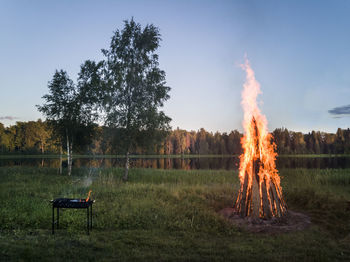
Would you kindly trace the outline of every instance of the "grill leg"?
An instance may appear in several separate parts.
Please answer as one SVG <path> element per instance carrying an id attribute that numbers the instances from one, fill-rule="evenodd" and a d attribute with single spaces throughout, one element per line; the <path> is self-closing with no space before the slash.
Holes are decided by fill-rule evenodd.
<path id="1" fill-rule="evenodd" d="M 89 206 L 87 209 L 87 233 L 89 236 L 89 218 L 90 220 L 89 215 Z"/>
<path id="2" fill-rule="evenodd" d="M 90 207 L 90 228 L 92 231 L 92 204 Z"/>
<path id="3" fill-rule="evenodd" d="M 59 208 L 57 208 L 57 229 L 59 229 Z"/>
<path id="4" fill-rule="evenodd" d="M 52 207 L 52 234 L 54 234 L 54 207 Z"/>

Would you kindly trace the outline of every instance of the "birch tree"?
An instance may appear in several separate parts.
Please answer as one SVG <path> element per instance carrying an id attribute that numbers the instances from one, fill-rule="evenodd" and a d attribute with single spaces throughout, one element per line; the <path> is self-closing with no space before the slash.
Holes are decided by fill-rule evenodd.
<path id="1" fill-rule="evenodd" d="M 110 43 L 110 49 L 101 51 L 105 57 L 103 74 L 104 88 L 105 92 L 104 107 L 106 114 L 106 125 L 116 128 L 125 154 L 125 172 L 123 177 L 124 181 L 128 179 L 129 163 L 129 153 L 137 146 L 147 146 L 157 144 L 169 128 L 169 123 L 171 119 L 167 116 L 160 109 L 165 101 L 169 99 L 169 95 L 170 87 L 166 86 L 165 76 L 165 72 L 159 68 L 157 49 L 161 40 L 158 28 L 151 24 L 143 27 L 132 19 L 124 22 L 124 28 L 115 32 Z"/>
<path id="2" fill-rule="evenodd" d="M 87 143 L 92 136 L 94 127 L 91 107 L 89 107 L 85 96 L 86 94 L 81 90 L 84 90 L 84 80 L 79 85 L 75 85 L 66 72 L 62 70 L 56 71 L 52 79 L 48 84 L 49 94 L 44 95 L 43 98 L 46 102 L 41 106 L 37 106 L 38 110 L 46 116 L 48 123 L 52 126 L 54 133 L 59 140 L 62 146 L 65 145 L 67 154 L 68 170 L 68 175 L 71 175 L 72 169 L 72 160 L 73 150 Z"/>

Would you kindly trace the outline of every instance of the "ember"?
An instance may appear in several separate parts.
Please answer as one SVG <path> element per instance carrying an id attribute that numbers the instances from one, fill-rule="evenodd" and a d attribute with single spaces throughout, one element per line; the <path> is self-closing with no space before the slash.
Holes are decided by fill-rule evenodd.
<path id="1" fill-rule="evenodd" d="M 86 197 L 85 201 L 88 202 L 91 194 L 92 190 L 89 190 L 87 198 Z"/>
<path id="2" fill-rule="evenodd" d="M 243 123 L 245 134 L 241 141 L 243 149 L 243 153 L 240 157 L 239 177 L 241 186 L 238 195 L 234 208 L 236 213 L 243 217 L 265 218 L 266 219 L 273 217 L 282 217 L 286 212 L 286 205 L 283 198 L 279 175 L 275 165 L 275 161 L 277 154 L 275 151 L 276 146 L 272 141 L 272 136 L 267 129 L 267 121 L 264 115 L 262 115 L 256 101 L 257 96 L 261 93 L 260 89 L 260 85 L 255 78 L 254 72 L 251 68 L 248 60 L 246 59 L 245 63 L 242 67 L 246 73 L 246 80 L 242 94 L 242 104 L 244 111 L 244 118 Z"/>

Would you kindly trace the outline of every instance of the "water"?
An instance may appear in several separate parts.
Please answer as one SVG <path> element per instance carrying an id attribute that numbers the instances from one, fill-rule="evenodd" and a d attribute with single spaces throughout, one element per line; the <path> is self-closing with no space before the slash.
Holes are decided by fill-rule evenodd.
<path id="1" fill-rule="evenodd" d="M 179 169 L 183 170 L 202 169 L 222 169 L 231 170 L 238 169 L 239 165 L 239 157 L 219 157 L 202 157 L 198 158 L 194 157 L 188 158 L 132 158 L 130 161 L 130 167 L 145 168 L 168 169 Z M 350 157 L 278 157 L 276 164 L 278 169 L 285 168 L 314 168 L 318 169 L 335 168 L 350 168 Z M 0 167 L 22 166 L 35 167 L 59 167 L 59 158 L 20 158 L 16 157 L 12 158 L 0 158 Z M 77 158 L 73 160 L 73 167 L 124 167 L 124 158 Z M 63 167 L 67 166 L 67 162 L 63 160 Z"/>

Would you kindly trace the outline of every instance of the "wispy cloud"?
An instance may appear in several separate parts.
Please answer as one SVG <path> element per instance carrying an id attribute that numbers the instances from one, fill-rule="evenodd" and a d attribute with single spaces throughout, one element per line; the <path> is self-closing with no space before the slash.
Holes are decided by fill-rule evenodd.
<path id="1" fill-rule="evenodd" d="M 336 118 L 342 118 L 340 117 L 350 116 L 350 105 L 345 105 L 347 106 L 336 107 L 332 109 L 328 110 L 328 112 Z"/>
<path id="2" fill-rule="evenodd" d="M 13 116 L 0 116 L 0 120 L 15 120 L 20 118 Z"/>

